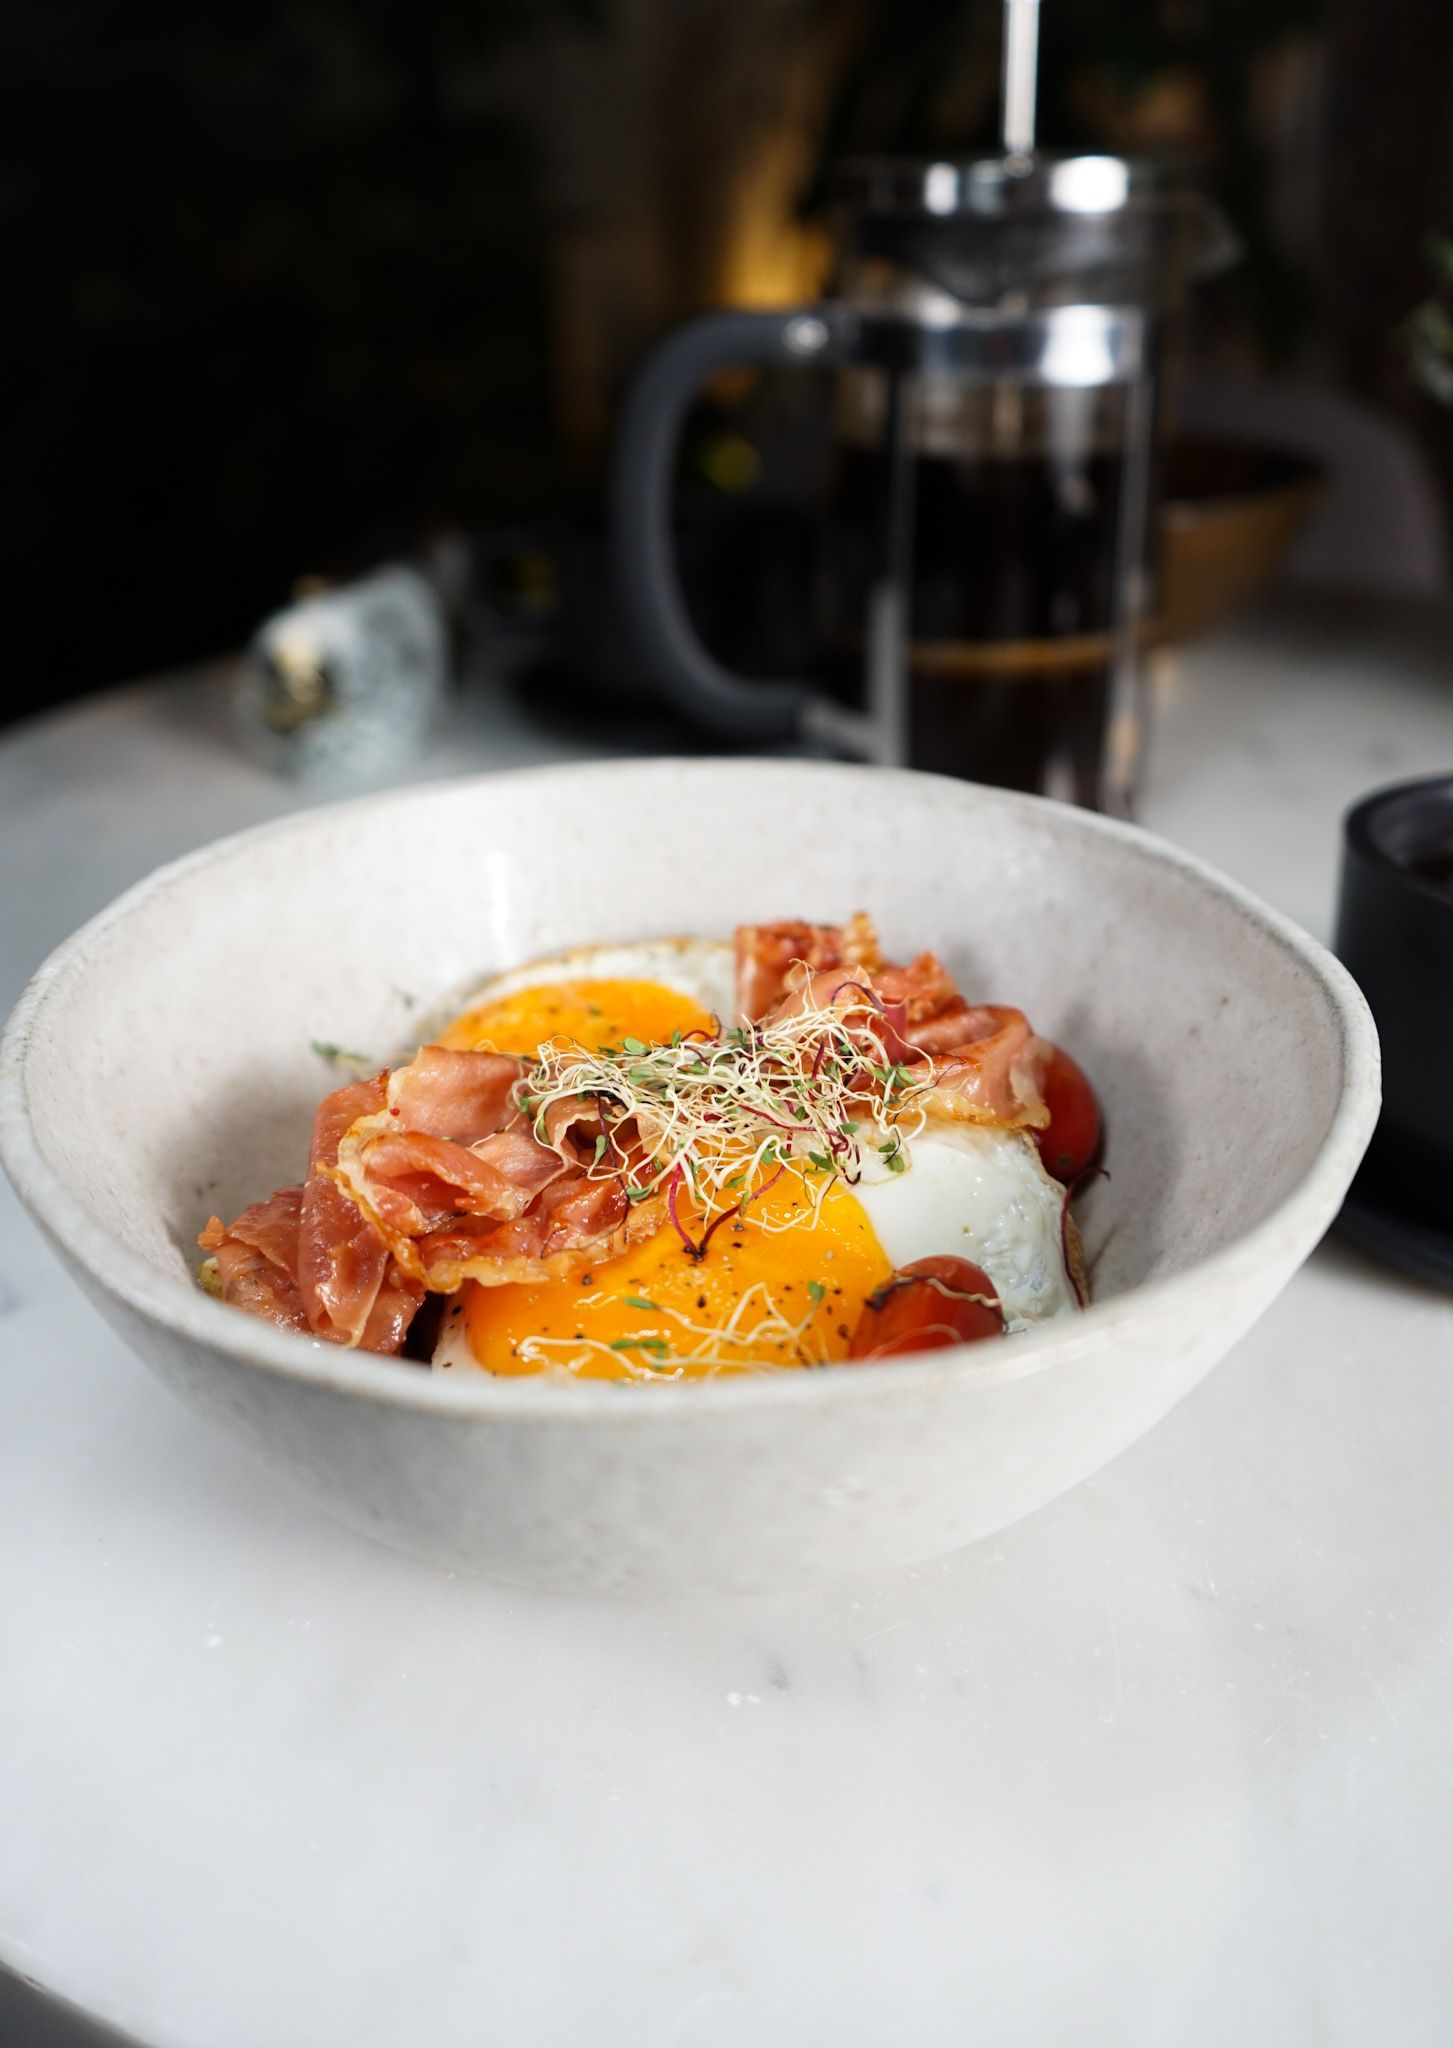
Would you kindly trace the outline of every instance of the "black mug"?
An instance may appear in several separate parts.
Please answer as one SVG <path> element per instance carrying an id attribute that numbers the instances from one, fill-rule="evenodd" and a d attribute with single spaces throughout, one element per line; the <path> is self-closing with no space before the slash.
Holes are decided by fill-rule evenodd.
<path id="1" fill-rule="evenodd" d="M 1381 789 L 1362 800 L 1346 816 L 1335 951 L 1362 987 L 1374 1015 L 1382 1042 L 1384 1110 L 1357 1184 L 1360 1197 L 1413 1219 L 1453 1229 L 1453 774 Z"/>

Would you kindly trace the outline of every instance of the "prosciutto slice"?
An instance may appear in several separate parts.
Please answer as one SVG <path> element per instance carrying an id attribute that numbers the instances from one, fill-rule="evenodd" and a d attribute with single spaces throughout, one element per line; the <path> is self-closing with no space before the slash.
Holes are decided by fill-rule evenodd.
<path id="1" fill-rule="evenodd" d="M 402 1128 L 468 1146 L 495 1135 L 515 1116 L 518 1090 L 527 1063 L 518 1058 L 489 1052 L 456 1050 L 429 1044 L 388 1078 L 387 1107 Z"/>
<path id="2" fill-rule="evenodd" d="M 335 1191 L 367 1223 L 409 1282 L 432 1291 L 452 1292 L 466 1277 L 490 1284 L 558 1277 L 588 1259 L 624 1248 L 660 1226 L 662 1204 L 656 1199 L 631 1204 L 619 1172 L 592 1175 L 600 1113 L 582 1097 L 551 1106 L 542 1134 L 517 1105 L 526 1063 L 506 1055 L 429 1047 L 396 1073 L 342 1137 L 332 1174 Z"/>
<path id="3" fill-rule="evenodd" d="M 227 1227 L 214 1214 L 197 1241 L 215 1260 L 218 1290 L 223 1300 L 277 1326 L 306 1333 L 309 1327 L 296 1279 L 299 1226 L 304 1190 L 300 1185 L 279 1190 L 264 1201 L 247 1208 Z"/>
<path id="4" fill-rule="evenodd" d="M 559 1157 L 520 1127 L 499 1132 L 470 1146 L 370 1118 L 363 1120 L 345 1142 L 345 1155 L 339 1169 L 350 1197 L 371 1217 L 385 1238 L 420 1238 L 454 1215 L 469 1214 L 503 1220 L 517 1218 L 563 1169 Z"/>
<path id="5" fill-rule="evenodd" d="M 347 1085 L 324 1099 L 315 1116 L 307 1182 L 284 1189 L 246 1210 L 228 1226 L 213 1216 L 198 1243 L 216 1258 L 219 1291 L 224 1300 L 277 1325 L 344 1346 L 391 1354 L 398 1353 L 425 1290 L 397 1267 L 384 1240 L 331 1178 L 342 1137 L 357 1119 L 382 1103 L 385 1088 L 381 1078 Z"/>
<path id="6" fill-rule="evenodd" d="M 664 1222 L 664 1199 L 629 1200 L 623 1171 L 593 1172 L 602 1125 L 598 1107 L 584 1097 L 551 1105 L 540 1132 L 518 1103 L 526 1062 L 501 1055 L 428 1046 L 403 1068 L 335 1090 L 315 1113 L 306 1183 L 281 1191 L 225 1226 L 214 1216 L 199 1242 L 215 1256 L 222 1298 L 277 1324 L 347 1346 L 396 1354 L 425 1291 L 452 1292 L 468 1277 L 489 1284 L 559 1277 L 653 1233 Z M 616 1132 L 614 1167 L 638 1163 L 640 1144 L 631 1137 L 629 1158 Z"/>
<path id="7" fill-rule="evenodd" d="M 559 1177 L 521 1216 L 502 1220 L 466 1215 L 418 1240 L 411 1249 L 431 1289 L 451 1293 L 468 1277 L 486 1285 L 536 1282 L 571 1275 L 599 1257 L 608 1256 L 655 1233 L 664 1222 L 665 1202 L 658 1196 L 630 1205 L 620 1176 L 592 1180 L 579 1172 Z"/>
<path id="8" fill-rule="evenodd" d="M 905 966 L 882 962 L 870 923 L 860 919 L 867 932 L 843 938 L 852 929 L 793 925 L 743 929 L 737 933 L 737 963 L 747 960 L 746 981 L 739 979 L 739 1003 L 766 982 L 765 960 L 776 970 L 772 945 L 799 944 L 800 933 L 815 934 L 806 952 L 799 951 L 783 968 L 767 1019 L 784 1018 L 806 1009 L 829 1007 L 839 1000 L 861 1002 L 860 990 L 870 992 L 878 1013 L 870 1027 L 882 1043 L 885 1057 L 905 1065 L 916 1087 L 928 1086 L 914 1099 L 930 1115 L 1015 1128 L 1042 1128 L 1050 1120 L 1041 1089 L 1043 1072 L 1052 1048 L 1035 1034 L 1021 1011 L 1007 1007 L 969 1004 L 936 954 L 922 953 Z M 833 956 L 816 965 L 808 955 L 813 954 Z"/>
<path id="9" fill-rule="evenodd" d="M 943 1037 L 950 1040 L 928 1058 L 934 1084 L 918 1101 L 925 1111 L 951 1120 L 990 1123 L 1017 1129 L 1038 1129 L 1047 1126 L 1051 1117 L 1042 1092 L 1042 1076 L 1052 1047 L 1034 1034 L 1022 1011 L 999 1006 L 966 1007 Z"/>
<path id="10" fill-rule="evenodd" d="M 969 1004 L 936 954 L 923 953 L 905 967 L 886 966 L 873 976 L 873 989 L 884 1006 L 885 1034 L 892 1055 L 914 1069 L 926 1062 L 933 1072 L 933 1089 L 918 1101 L 930 1114 L 1020 1128 L 1041 1128 L 1050 1120 L 1041 1089 L 1043 1073 L 1052 1047 L 1034 1033 L 1022 1011 L 1004 1006 Z"/>
<path id="11" fill-rule="evenodd" d="M 813 973 L 845 967 L 870 972 L 880 966 L 882 957 L 875 926 L 866 914 L 858 913 L 842 926 L 814 924 L 794 919 L 771 924 L 738 926 L 734 935 L 738 1022 L 758 1021 L 774 1009 L 786 989 L 791 971 L 799 964 Z"/>
<path id="12" fill-rule="evenodd" d="M 398 1269 L 383 1237 L 333 1179 L 343 1137 L 359 1119 L 380 1112 L 385 1102 L 384 1076 L 347 1085 L 327 1097 L 316 1111 L 299 1230 L 298 1283 L 311 1331 L 329 1341 L 395 1354 L 400 1348 L 424 1290 Z"/>

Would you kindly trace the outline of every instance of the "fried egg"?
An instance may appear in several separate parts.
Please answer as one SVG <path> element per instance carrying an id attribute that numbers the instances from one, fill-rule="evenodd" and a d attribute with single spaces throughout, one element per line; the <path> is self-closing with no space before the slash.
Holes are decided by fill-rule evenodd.
<path id="1" fill-rule="evenodd" d="M 701 1260 L 693 1259 L 675 1228 L 669 1225 L 639 1246 L 566 1281 L 492 1287 L 468 1284 L 447 1316 L 435 1357 L 436 1366 L 472 1364 L 501 1375 L 528 1374 L 559 1363 L 579 1376 L 603 1378 L 696 1377 L 748 1367 L 809 1365 L 843 1357 L 865 1298 L 889 1278 L 891 1267 L 861 1204 L 839 1181 L 820 1191 L 809 1177 L 790 1169 L 736 1220 L 717 1230 Z"/>
<path id="2" fill-rule="evenodd" d="M 856 1195 L 892 1267 L 900 1268 L 923 1257 L 952 1253 L 980 1265 L 993 1281 L 1010 1331 L 1073 1311 L 1078 1302 L 1066 1265 L 1063 1240 L 1064 1188 L 1047 1173 L 1029 1136 L 994 1126 L 943 1122 L 930 1123 L 907 1146 L 907 1169 L 891 1175 L 870 1150 Z"/>
<path id="3" fill-rule="evenodd" d="M 731 945 L 716 941 L 682 938 L 574 948 L 539 960 L 489 980 L 473 993 L 465 1010 L 440 1033 L 437 1042 L 460 1050 L 486 1049 L 528 1056 L 550 1037 L 570 1039 L 592 1048 L 634 1038 L 645 1044 L 666 1042 L 676 1030 L 715 1029 L 713 1019 L 730 1024 L 734 1010 L 734 965 Z"/>
<path id="4" fill-rule="evenodd" d="M 818 1175 L 800 1161 L 765 1179 L 743 1213 L 716 1229 L 702 1258 L 693 1257 L 675 1225 L 567 1280 L 489 1287 L 467 1282 L 446 1309 L 434 1356 L 434 1368 L 518 1375 L 560 1369 L 580 1377 L 628 1379 L 700 1377 L 743 1368 L 808 1366 L 843 1359 L 864 1301 L 894 1270 L 920 1258 L 951 1252 L 980 1263 L 997 1287 L 1010 1331 L 1071 1311 L 1077 1302 L 1062 1248 L 1064 1189 L 1044 1171 L 1032 1140 L 1020 1132 L 934 1121 L 905 1146 L 903 1171 L 892 1172 L 871 1146 L 857 1186 Z M 720 942 L 680 939 L 573 949 L 486 982 L 438 1039 L 446 1045 L 528 1055 L 552 1037 L 590 1047 L 667 1043 L 675 1032 L 713 1031 L 734 1014 L 733 950 Z M 686 1230 L 700 1244 L 700 1225 L 688 1216 Z"/>

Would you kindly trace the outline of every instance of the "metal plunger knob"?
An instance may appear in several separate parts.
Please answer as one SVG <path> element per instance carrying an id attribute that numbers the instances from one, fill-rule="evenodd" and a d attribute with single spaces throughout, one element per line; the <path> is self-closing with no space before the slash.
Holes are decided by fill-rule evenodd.
<path id="1" fill-rule="evenodd" d="M 1041 0 L 1004 0 L 1004 48 L 1002 102 L 1002 139 L 1005 156 L 1012 158 L 1028 158 L 1035 149 L 1037 58 Z"/>

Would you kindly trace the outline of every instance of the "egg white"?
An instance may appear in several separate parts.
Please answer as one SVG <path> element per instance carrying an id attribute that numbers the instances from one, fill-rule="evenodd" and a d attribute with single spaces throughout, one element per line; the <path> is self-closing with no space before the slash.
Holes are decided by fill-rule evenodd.
<path id="1" fill-rule="evenodd" d="M 862 1181 L 854 1190 L 887 1257 L 896 1269 L 928 1256 L 962 1256 L 981 1266 L 998 1290 L 1008 1329 L 1019 1329 L 1075 1310 L 1078 1302 L 1065 1264 L 1063 1240 L 1064 1188 L 1045 1171 L 1032 1140 L 1023 1133 L 988 1126 L 931 1123 L 906 1146 L 907 1169 L 893 1175 L 869 1147 Z"/>
<path id="2" fill-rule="evenodd" d="M 470 1343 L 465 1318 L 462 1294 L 457 1294 L 446 1302 L 432 1356 L 432 1366 L 435 1371 L 466 1370 L 478 1372 L 480 1368 Z"/>

